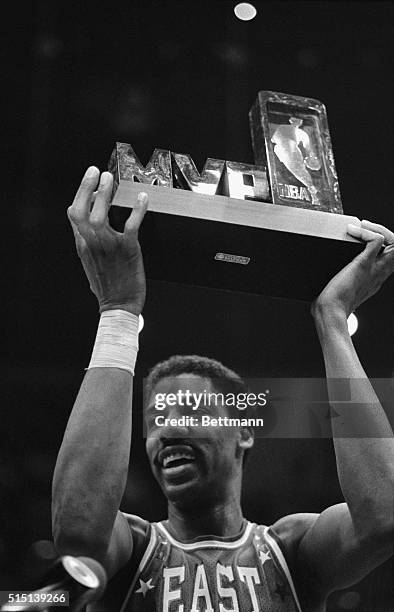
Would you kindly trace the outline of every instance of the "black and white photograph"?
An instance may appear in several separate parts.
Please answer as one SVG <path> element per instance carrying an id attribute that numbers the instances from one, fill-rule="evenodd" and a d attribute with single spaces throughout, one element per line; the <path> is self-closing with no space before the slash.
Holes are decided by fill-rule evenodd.
<path id="1" fill-rule="evenodd" d="M 385 1 L 307 1 L 121 0 L 114 2 L 30 0 L 4 7 L 3 130 L 3 228 L 4 382 L 0 424 L 0 612 L 391 612 L 394 607 L 394 211 L 392 191 L 392 94 L 394 5 Z"/>

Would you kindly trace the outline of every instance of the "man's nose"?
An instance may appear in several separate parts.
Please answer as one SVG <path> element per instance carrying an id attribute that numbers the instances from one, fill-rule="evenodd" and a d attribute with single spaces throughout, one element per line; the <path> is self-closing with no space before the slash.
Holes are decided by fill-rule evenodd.
<path id="1" fill-rule="evenodd" d="M 181 438 L 190 436 L 190 421 L 187 417 L 192 415 L 190 409 L 189 410 L 184 406 L 175 405 L 167 408 L 165 416 L 165 424 L 161 427 L 161 431 L 160 433 L 162 438 Z"/>

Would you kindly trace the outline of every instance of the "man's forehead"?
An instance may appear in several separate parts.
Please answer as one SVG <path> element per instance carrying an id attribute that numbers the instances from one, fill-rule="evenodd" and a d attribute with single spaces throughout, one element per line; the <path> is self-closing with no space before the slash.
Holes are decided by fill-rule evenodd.
<path id="1" fill-rule="evenodd" d="M 152 394 L 163 393 L 176 393 L 180 391 L 184 392 L 188 391 L 193 392 L 197 392 L 212 391 L 212 382 L 209 378 L 201 376 L 197 374 L 187 373 L 183 373 L 178 375 L 168 376 L 160 379 L 152 388 Z"/>

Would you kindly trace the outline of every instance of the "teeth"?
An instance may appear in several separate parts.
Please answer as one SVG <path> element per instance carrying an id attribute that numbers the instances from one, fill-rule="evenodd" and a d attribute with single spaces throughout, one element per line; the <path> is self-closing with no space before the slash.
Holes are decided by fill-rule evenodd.
<path id="1" fill-rule="evenodd" d="M 182 459 L 192 460 L 194 459 L 193 455 L 185 453 L 172 453 L 174 454 L 167 455 L 163 460 L 163 467 L 167 467 L 172 461 Z"/>

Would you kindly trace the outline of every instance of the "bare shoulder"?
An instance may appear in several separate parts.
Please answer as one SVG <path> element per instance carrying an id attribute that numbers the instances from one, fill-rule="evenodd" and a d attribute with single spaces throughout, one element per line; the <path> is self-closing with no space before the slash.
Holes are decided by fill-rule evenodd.
<path id="1" fill-rule="evenodd" d="M 314 524 L 320 515 L 316 513 L 297 513 L 283 517 L 274 523 L 271 527 L 271 529 L 279 539 L 281 547 L 286 559 L 287 563 L 291 566 L 296 563 L 299 545 L 306 533 Z"/>
<path id="2" fill-rule="evenodd" d="M 108 578 L 112 578 L 127 562 L 130 558 L 132 554 L 134 546 L 133 537 L 133 531 L 126 517 L 122 512 L 118 511 L 114 525 L 106 557 L 104 561 L 104 566 L 108 576 Z"/>
<path id="3" fill-rule="evenodd" d="M 116 518 L 110 544 L 104 564 L 108 578 L 108 584 L 103 596 L 99 601 L 91 604 L 88 608 L 88 612 L 101 612 L 109 610 L 120 610 L 131 585 L 141 559 L 151 536 L 150 523 L 139 516 L 119 511 Z"/>
<path id="4" fill-rule="evenodd" d="M 318 583 L 314 575 L 313 568 L 308 565 L 300 566 L 300 546 L 305 536 L 313 527 L 320 515 L 316 513 L 296 513 L 284 517 L 275 522 L 269 529 L 276 537 L 290 571 L 298 597 L 300 601 L 303 611 L 316 612 L 322 612 L 325 608 L 325 599 L 317 585 Z"/>

